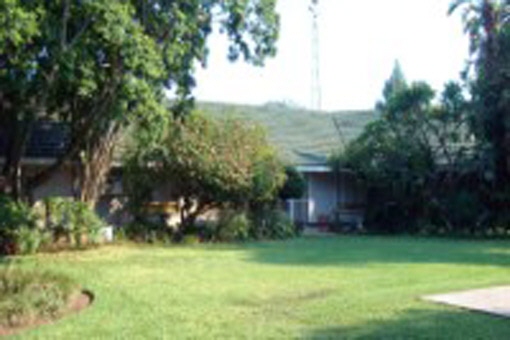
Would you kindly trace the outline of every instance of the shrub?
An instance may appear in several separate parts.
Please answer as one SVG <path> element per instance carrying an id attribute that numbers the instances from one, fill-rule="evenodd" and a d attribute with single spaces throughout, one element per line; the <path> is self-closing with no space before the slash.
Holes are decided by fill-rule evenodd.
<path id="1" fill-rule="evenodd" d="M 284 239 L 297 236 L 298 230 L 287 215 L 281 210 L 273 208 L 261 208 L 251 212 L 252 227 L 250 233 L 253 238 L 258 239 Z"/>
<path id="2" fill-rule="evenodd" d="M 216 231 L 216 239 L 220 241 L 232 242 L 233 241 L 243 241 L 249 239 L 249 232 L 251 228 L 251 223 L 246 213 L 242 211 L 227 209 L 221 212 Z"/>
<path id="3" fill-rule="evenodd" d="M 148 221 L 135 221 L 127 224 L 123 227 L 122 232 L 127 239 L 137 242 L 157 243 L 160 242 L 169 243 L 172 239 L 172 229 L 161 223 L 152 222 Z"/>
<path id="4" fill-rule="evenodd" d="M 11 255 L 19 252 L 19 246 L 18 241 L 28 239 L 30 234 L 35 230 L 35 220 L 31 210 L 26 204 L 15 201 L 6 196 L 0 196 L 0 254 L 4 254 Z M 22 228 L 23 232 L 19 232 Z"/>
<path id="5" fill-rule="evenodd" d="M 163 183 L 169 183 L 172 188 L 172 194 L 182 199 L 182 219 L 179 229 L 180 234 L 188 234 L 200 215 L 212 210 L 227 206 L 232 207 L 241 207 L 251 202 L 265 202 L 274 200 L 285 179 L 284 168 L 278 157 L 276 150 L 270 145 L 262 128 L 233 118 L 221 119 L 211 118 L 195 112 L 184 119 L 177 119 L 168 126 L 166 136 L 151 148 L 145 142 L 135 144 L 134 149 L 125 159 L 127 192 L 130 198 L 130 208 L 135 216 L 140 215 L 140 204 L 150 200 L 152 192 Z M 147 167 L 148 163 L 156 166 Z"/>
<path id="6" fill-rule="evenodd" d="M 215 240 L 218 228 L 218 222 L 216 221 L 206 220 L 208 221 L 200 221 L 200 222 L 196 224 L 196 234 L 200 238 L 201 242 L 209 242 Z"/>
<path id="7" fill-rule="evenodd" d="M 11 269 L 0 270 L 0 325 L 5 326 L 17 326 L 31 321 L 36 318 L 45 317 L 54 317 L 64 310 L 67 305 L 72 294 L 78 291 L 78 287 L 73 280 L 63 275 L 47 272 L 13 270 Z"/>
<path id="8" fill-rule="evenodd" d="M 51 235 L 46 231 L 36 228 L 32 228 L 25 226 L 20 226 L 14 233 L 14 238 L 18 254 L 25 255 L 33 254 L 37 253 L 40 249 L 51 242 Z"/>
<path id="9" fill-rule="evenodd" d="M 32 254 L 46 247 L 60 245 L 64 240 L 66 246 L 82 247 L 88 245 L 97 245 L 100 241 L 102 228 L 104 223 L 89 206 L 84 203 L 58 197 L 44 199 L 44 210 L 37 207 L 31 208 L 24 203 L 15 201 L 5 196 L 0 196 L 0 254 L 8 255 L 19 254 Z"/>
<path id="10" fill-rule="evenodd" d="M 87 204 L 80 202 L 71 201 L 69 205 L 70 212 L 69 221 L 70 228 L 74 237 L 74 244 L 79 247 L 83 246 L 83 242 L 92 245 L 96 245 L 100 242 L 101 230 L 104 225 L 104 223 L 92 209 Z M 82 238 L 85 237 L 85 240 Z"/>
<path id="11" fill-rule="evenodd" d="M 85 203 L 65 198 L 57 197 L 51 197 L 44 200 L 46 210 L 42 217 L 46 222 L 46 227 L 53 236 L 55 242 L 60 242 L 63 238 L 70 246 L 82 247 L 86 245 L 95 245 L 99 243 L 101 235 L 100 233 L 102 228 L 105 224 L 89 206 Z"/>
<path id="12" fill-rule="evenodd" d="M 291 199 L 298 199 L 303 197 L 305 193 L 306 189 L 306 182 L 305 178 L 302 173 L 297 170 L 296 167 L 291 166 L 287 166 L 285 170 L 286 175 L 286 179 L 283 186 L 279 192 L 279 198 L 284 200 Z"/>
<path id="13" fill-rule="evenodd" d="M 200 237 L 197 235 L 184 235 L 182 239 L 182 243 L 186 245 L 195 245 L 200 243 Z"/>

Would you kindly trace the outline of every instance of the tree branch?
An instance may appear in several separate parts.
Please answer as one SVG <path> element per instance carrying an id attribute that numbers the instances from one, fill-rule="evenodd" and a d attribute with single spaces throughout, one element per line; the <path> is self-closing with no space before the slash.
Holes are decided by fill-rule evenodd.
<path id="1" fill-rule="evenodd" d="M 67 40 L 67 32 L 69 16 L 69 11 L 70 13 L 69 6 L 69 0 L 63 0 L 63 5 L 62 21 L 61 42 L 61 48 L 64 52 L 67 48 L 66 44 Z"/>

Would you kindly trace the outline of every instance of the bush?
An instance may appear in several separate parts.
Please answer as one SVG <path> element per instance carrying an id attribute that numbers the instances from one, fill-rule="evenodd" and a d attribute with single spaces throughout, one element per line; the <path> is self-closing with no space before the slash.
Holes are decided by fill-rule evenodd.
<path id="1" fill-rule="evenodd" d="M 22 241 L 22 242 L 26 241 L 34 244 L 38 242 L 32 242 L 28 241 L 35 235 L 31 235 L 36 232 L 35 230 L 35 219 L 30 208 L 26 204 L 15 201 L 6 196 L 0 196 L 0 254 L 11 255 L 18 253 L 20 251 L 19 242 Z M 21 245 L 25 248 L 25 244 Z M 31 246 L 26 248 L 33 248 Z"/>
<path id="2" fill-rule="evenodd" d="M 186 245 L 195 245 L 200 243 L 200 237 L 197 235 L 184 235 L 182 239 L 182 243 Z"/>
<path id="3" fill-rule="evenodd" d="M 46 221 L 46 228 L 53 236 L 55 242 L 65 241 L 68 245 L 80 248 L 87 245 L 95 245 L 100 243 L 101 229 L 105 224 L 87 204 L 69 199 L 58 197 L 52 197 L 44 200 L 45 208 L 45 212 L 39 217 Z"/>
<path id="4" fill-rule="evenodd" d="M 216 221 L 212 221 L 208 220 L 206 221 L 200 221 L 200 222 L 196 224 L 196 230 L 195 234 L 198 235 L 199 238 L 201 242 L 208 242 L 213 241 L 217 238 L 218 222 Z"/>
<path id="5" fill-rule="evenodd" d="M 38 252 L 42 248 L 47 245 L 51 242 L 51 234 L 46 231 L 37 228 L 33 228 L 22 226 L 14 232 L 15 237 L 14 237 L 17 250 L 17 254 L 25 255 L 34 254 Z"/>
<path id="6" fill-rule="evenodd" d="M 0 254 L 8 255 L 21 254 L 33 254 L 44 248 L 65 245 L 66 247 L 71 246 L 80 248 L 89 245 L 97 245 L 100 241 L 102 228 L 104 223 L 89 206 L 84 203 L 57 197 L 45 199 L 43 210 L 37 207 L 31 208 L 24 203 L 15 201 L 5 196 L 0 196 Z"/>
<path id="7" fill-rule="evenodd" d="M 161 223 L 152 222 L 148 221 L 135 221 L 127 224 L 123 227 L 122 232 L 127 239 L 137 242 L 157 243 L 160 242 L 167 243 L 171 242 L 173 236 L 172 229 Z"/>
<path id="8" fill-rule="evenodd" d="M 226 209 L 221 212 L 219 220 L 216 229 L 216 239 L 220 241 L 230 242 L 237 241 L 244 241 L 249 238 L 249 234 L 251 227 L 251 223 L 246 213 L 241 211 Z"/>
<path id="9" fill-rule="evenodd" d="M 59 274 L 44 272 L 24 271 L 7 269 L 5 270 L 0 270 L 0 325 L 5 326 L 18 326 L 32 321 L 33 319 L 43 317 L 54 317 L 64 310 L 67 305 L 72 294 L 78 291 L 78 287 L 72 279 Z"/>
<path id="10" fill-rule="evenodd" d="M 285 168 L 286 178 L 285 182 L 283 186 L 279 192 L 279 198 L 283 200 L 294 199 L 298 199 L 303 197 L 305 193 L 306 189 L 306 181 L 304 175 L 300 172 L 293 166 L 289 166 Z"/>
<path id="11" fill-rule="evenodd" d="M 274 148 L 270 145 L 262 128 L 233 118 L 215 119 L 195 112 L 184 119 L 177 119 L 168 126 L 166 136 L 151 148 L 144 142 L 135 144 L 133 151 L 129 153 L 125 160 L 126 174 L 125 181 L 130 203 L 130 210 L 136 216 L 144 217 L 139 206 L 151 200 L 151 193 L 163 183 L 170 184 L 173 196 L 181 198 L 183 203 L 180 207 L 183 211 L 179 234 L 188 234 L 200 215 L 221 206 L 241 207 L 251 202 L 265 202 L 274 201 L 285 179 L 284 168 Z M 147 164 L 159 164 L 148 168 Z"/>
<path id="12" fill-rule="evenodd" d="M 263 208 L 252 211 L 251 215 L 252 225 L 250 233 L 253 238 L 258 239 L 284 239 L 297 236 L 298 232 L 297 228 L 292 222 L 285 212 L 274 208 Z"/>

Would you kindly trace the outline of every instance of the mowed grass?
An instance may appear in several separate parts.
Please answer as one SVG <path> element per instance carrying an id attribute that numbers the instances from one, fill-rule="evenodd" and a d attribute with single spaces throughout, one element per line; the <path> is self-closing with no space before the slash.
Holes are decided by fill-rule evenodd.
<path id="1" fill-rule="evenodd" d="M 19 335 L 27 339 L 278 339 L 282 338 L 317 339 L 370 338 L 377 339 L 510 339 L 510 320 L 424 302 L 419 297 L 425 294 L 442 293 L 456 290 L 510 284 L 510 241 L 479 241 L 370 237 L 335 237 L 331 238 L 303 238 L 289 241 L 239 245 L 215 245 L 184 247 L 144 247 L 128 245 L 107 247 L 90 251 L 38 256 L 14 261 L 17 267 L 48 269 L 67 274 L 95 293 L 96 299 L 92 307 L 79 314 Z"/>

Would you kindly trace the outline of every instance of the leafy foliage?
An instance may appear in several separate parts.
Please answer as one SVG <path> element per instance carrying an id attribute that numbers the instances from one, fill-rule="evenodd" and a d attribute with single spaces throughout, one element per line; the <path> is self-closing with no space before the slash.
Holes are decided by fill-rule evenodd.
<path id="1" fill-rule="evenodd" d="M 501 192 L 493 197 L 500 197 L 504 200 L 497 199 L 492 203 L 493 209 L 503 208 L 502 214 L 509 208 L 510 172 L 510 98 L 508 94 L 510 61 L 510 14 L 508 1 L 494 0 L 475 1 L 471 0 L 456 0 L 451 3 L 450 13 L 461 10 L 466 33 L 470 39 L 470 55 L 472 60 L 464 73 L 472 94 L 473 128 L 481 143 L 487 144 L 486 157 L 489 161 L 487 169 L 493 178 L 493 190 Z"/>
<path id="2" fill-rule="evenodd" d="M 244 241 L 248 239 L 250 235 L 249 234 L 252 227 L 252 223 L 249 218 L 247 213 L 242 211 L 238 211 L 229 209 L 224 209 L 221 213 L 217 224 L 215 229 L 215 239 L 219 241 L 229 242 L 238 241 Z"/>
<path id="3" fill-rule="evenodd" d="M 364 134 L 336 158 L 337 165 L 351 167 L 367 180 L 370 186 L 368 213 L 369 224 L 377 231 L 388 231 L 488 234 L 506 234 L 510 228 L 510 217 L 508 213 L 510 192 L 510 108 L 508 92 L 508 71 L 510 64 L 510 33 L 508 1 L 488 0 L 459 0 L 451 2 L 450 13 L 461 10 L 466 32 L 471 40 L 470 53 L 471 59 L 463 75 L 465 89 L 454 83 L 447 83 L 438 105 L 431 105 L 434 94 L 425 84 L 406 84 L 400 68 L 396 66 L 383 91 L 384 101 L 377 105 L 382 118 L 367 128 Z M 467 88 L 472 97 L 466 100 L 463 94 Z"/>
<path id="4" fill-rule="evenodd" d="M 305 193 L 306 189 L 306 182 L 303 174 L 298 171 L 295 167 L 291 166 L 287 166 L 285 170 L 286 180 L 284 184 L 279 193 L 279 197 L 284 200 L 291 199 L 297 199 L 302 198 Z"/>
<path id="5" fill-rule="evenodd" d="M 466 68 L 464 77 L 472 96 L 470 107 L 472 114 L 472 128 L 480 145 L 480 158 L 484 159 L 484 168 L 489 184 L 483 199 L 487 202 L 491 214 L 492 224 L 500 224 L 510 229 L 510 217 L 508 213 L 510 205 L 510 102 L 508 93 L 510 61 L 510 14 L 508 1 L 496 0 L 473 1 L 467 0 L 458 0 L 451 3 L 450 13 L 461 11 L 465 30 L 470 40 L 470 62 Z"/>
<path id="6" fill-rule="evenodd" d="M 46 221 L 45 229 L 50 232 L 56 242 L 64 240 L 69 245 L 79 248 L 88 245 L 97 245 L 100 241 L 100 231 L 105 224 L 87 204 L 69 199 L 57 197 L 49 197 L 44 200 L 45 210 L 41 215 L 40 218 Z"/>
<path id="7" fill-rule="evenodd" d="M 285 212 L 273 207 L 264 206 L 257 209 L 252 209 L 250 215 L 252 223 L 252 227 L 250 231 L 251 237 L 255 239 L 286 239 L 294 237 L 298 235 L 298 231 L 296 227 Z"/>
<path id="8" fill-rule="evenodd" d="M 29 248 L 33 248 L 23 245 L 20 250 L 20 240 L 24 240 L 27 237 L 35 237 L 30 234 L 35 233 L 35 219 L 33 213 L 27 205 L 23 203 L 14 201 L 8 197 L 0 195 L 0 254 L 14 254 L 20 251 L 32 252 Z"/>
<path id="9" fill-rule="evenodd" d="M 125 237 L 130 240 L 137 242 L 152 243 L 168 243 L 172 241 L 172 230 L 165 225 L 161 223 L 157 223 L 153 221 L 143 220 L 138 220 L 127 224 L 122 227 L 121 232 L 122 233 L 121 238 Z"/>
<path id="10" fill-rule="evenodd" d="M 151 192 L 161 183 L 168 183 L 175 198 L 184 200 L 181 208 L 183 229 L 192 226 L 197 216 L 208 210 L 227 206 L 242 207 L 248 204 L 263 204 L 274 200 L 285 179 L 284 169 L 278 158 L 274 149 L 267 143 L 264 133 L 259 127 L 246 124 L 238 120 L 230 119 L 211 119 L 199 114 L 193 114 L 183 120 L 175 120 L 168 128 L 168 133 L 159 145 L 154 145 L 153 149 L 148 149 L 146 145 L 139 145 L 126 161 L 127 168 L 126 177 L 135 206 L 141 206 L 144 200 L 150 200 Z"/>
<path id="11" fill-rule="evenodd" d="M 488 182 L 484 176 L 484 163 L 479 151 L 479 147 L 470 128 L 471 117 L 468 103 L 463 97 L 461 87 L 454 83 L 447 84 L 437 105 L 431 105 L 435 94 L 428 85 L 423 83 L 414 83 L 410 85 L 404 84 L 390 92 L 385 86 L 385 102 L 378 105 L 381 118 L 367 127 L 361 136 L 334 158 L 335 166 L 353 169 L 368 185 L 366 224 L 369 230 L 378 232 L 439 233 L 473 232 L 486 224 L 486 215 L 487 207 L 482 194 Z"/>
<path id="12" fill-rule="evenodd" d="M 57 247 L 76 247 L 80 248 L 87 245 L 94 245 L 100 243 L 100 231 L 105 224 L 87 204 L 63 198 L 47 198 L 44 205 L 32 208 L 24 203 L 15 201 L 6 196 L 0 196 L 0 254 L 33 254 L 41 250 Z"/>
<path id="13" fill-rule="evenodd" d="M 18 197 L 44 181 L 68 160 L 80 160 L 84 166 L 82 174 L 82 200 L 94 203 L 111 164 L 112 150 L 125 127 L 133 122 L 154 126 L 168 117 L 163 102 L 164 90 L 171 90 L 178 98 L 174 110 L 178 115 L 186 112 L 192 103 L 191 91 L 195 84 L 194 71 L 197 61 L 205 65 L 208 50 L 207 40 L 215 25 L 229 38 L 228 56 L 232 61 L 240 58 L 260 66 L 266 57 L 275 55 L 275 44 L 278 34 L 279 18 L 275 11 L 275 0 L 236 0 L 232 1 L 178 0 L 141 1 L 137 0 L 61 1 L 35 1 L 5 0 L 0 3 L 0 118 L 7 139 L 8 149 L 2 175 L 8 180 L 11 195 Z M 29 178 L 24 188 L 19 188 L 19 164 L 33 125 L 40 119 L 57 119 L 70 125 L 70 144 L 64 153 L 53 165 Z"/>

